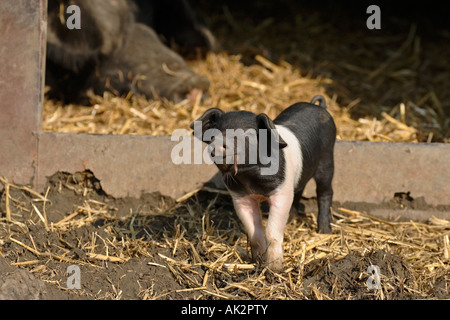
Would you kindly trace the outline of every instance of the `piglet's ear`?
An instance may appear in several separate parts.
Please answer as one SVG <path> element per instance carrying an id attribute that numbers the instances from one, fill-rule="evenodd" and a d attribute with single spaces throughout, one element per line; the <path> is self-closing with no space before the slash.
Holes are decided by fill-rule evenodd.
<path id="1" fill-rule="evenodd" d="M 206 130 L 211 129 L 216 127 L 216 124 L 218 120 L 224 113 L 223 111 L 217 108 L 211 108 L 206 111 L 203 115 L 192 123 L 190 124 L 190 128 L 195 131 L 192 134 L 201 140 L 203 140 L 202 138 Z M 195 124 L 196 122 L 200 122 L 201 128 L 201 132 L 196 132 L 197 127 Z"/>
<path id="2" fill-rule="evenodd" d="M 260 129 L 264 129 L 268 130 L 267 135 L 268 140 L 269 144 L 271 140 L 269 133 L 271 134 L 275 134 L 276 142 L 277 140 L 280 149 L 281 149 L 287 146 L 287 144 L 278 133 L 279 132 L 273 132 L 271 131 L 276 129 L 276 128 L 273 122 L 266 114 L 263 113 L 257 116 L 257 119 L 258 133 Z"/>

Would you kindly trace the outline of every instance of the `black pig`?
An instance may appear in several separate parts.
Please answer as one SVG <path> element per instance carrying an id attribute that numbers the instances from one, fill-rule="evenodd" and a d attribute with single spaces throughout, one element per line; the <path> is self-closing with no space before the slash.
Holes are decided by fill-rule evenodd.
<path id="1" fill-rule="evenodd" d="M 47 60 L 46 81 L 51 88 L 50 97 L 55 97 L 68 102 L 79 102 L 84 100 L 86 91 L 92 87 L 98 95 L 107 90 L 120 94 L 131 92 L 145 95 L 150 98 L 156 95 L 174 100 L 182 98 L 193 89 L 208 91 L 209 82 L 206 77 L 195 74 L 185 62 L 181 56 L 162 43 L 150 26 L 136 22 L 136 16 L 142 10 L 131 0 L 104 0 L 100 1 L 82 0 L 48 0 Z M 65 23 L 69 15 L 66 11 L 67 7 L 72 4 L 77 5 L 81 13 L 81 29 L 68 29 Z M 177 9 L 180 15 L 189 6 L 184 2 L 186 8 Z M 170 14 L 167 7 L 164 15 L 170 20 Z M 178 22 L 172 20 L 173 31 Z M 169 1 L 168 4 L 178 5 L 177 1 Z M 156 2 L 150 1 L 155 7 L 157 11 Z M 195 25 L 193 18 L 189 21 Z"/>

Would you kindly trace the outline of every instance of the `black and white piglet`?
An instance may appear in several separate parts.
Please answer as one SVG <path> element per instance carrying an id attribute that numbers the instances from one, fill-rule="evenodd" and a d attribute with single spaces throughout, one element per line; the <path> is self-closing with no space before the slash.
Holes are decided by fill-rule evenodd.
<path id="1" fill-rule="evenodd" d="M 248 235 L 253 259 L 262 258 L 275 271 L 283 268 L 283 251 L 282 246 L 284 230 L 290 214 L 294 214 L 306 184 L 312 177 L 317 184 L 318 214 L 318 231 L 322 233 L 331 233 L 331 218 L 330 208 L 333 193 L 332 182 L 334 167 L 333 153 L 336 134 L 336 127 L 330 114 L 326 111 L 325 100 L 322 96 L 315 96 L 310 103 L 296 103 L 285 110 L 273 121 L 265 114 L 256 114 L 245 111 L 224 112 L 216 108 L 209 109 L 196 122 L 191 124 L 191 129 L 201 128 L 201 132 L 194 132 L 195 136 L 208 143 L 215 163 L 223 175 L 224 182 L 230 193 L 236 211 Z M 265 232 L 263 227 L 259 204 L 263 200 L 267 200 L 270 206 L 270 210 Z M 244 150 L 239 150 L 237 140 L 246 141 Z M 269 168 L 277 168 L 270 172 Z M 321 106 L 316 105 L 317 100 Z"/>

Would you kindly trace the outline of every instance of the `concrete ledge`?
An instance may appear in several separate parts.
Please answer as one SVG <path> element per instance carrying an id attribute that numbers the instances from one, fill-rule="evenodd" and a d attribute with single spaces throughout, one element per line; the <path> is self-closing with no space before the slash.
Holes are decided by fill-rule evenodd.
<path id="1" fill-rule="evenodd" d="M 39 135 L 39 157 L 38 155 L 36 183 L 39 190 L 43 187 L 47 177 L 58 171 L 74 172 L 90 169 L 101 182 L 105 192 L 116 197 L 128 196 L 139 197 L 142 192 L 153 192 L 158 191 L 165 195 L 177 198 L 199 187 L 216 176 L 213 181 L 216 187 L 224 188 L 218 171 L 214 165 L 201 164 L 175 165 L 171 159 L 171 150 L 176 143 L 170 141 L 170 137 L 117 135 L 100 135 L 49 133 L 44 132 Z M 335 175 L 333 183 L 335 201 L 344 202 L 356 202 L 379 203 L 392 199 L 397 192 L 409 192 L 413 198 L 423 197 L 425 202 L 430 205 L 450 205 L 450 145 L 440 144 L 375 143 L 338 141 L 335 148 Z M 312 180 L 304 193 L 306 197 L 315 196 L 315 188 Z"/>
<path id="2" fill-rule="evenodd" d="M 158 192 L 176 199 L 187 193 L 196 189 L 209 180 L 218 172 L 214 166 L 206 165 L 175 165 L 171 159 L 172 148 L 176 143 L 171 141 L 169 136 L 100 135 L 51 133 L 44 132 L 39 135 L 39 153 L 36 180 L 36 186 L 38 190 L 42 190 L 48 177 L 59 171 L 64 171 L 72 173 L 89 169 L 95 174 L 96 178 L 100 180 L 104 191 L 114 197 L 132 196 L 137 198 L 143 193 Z"/>
<path id="3" fill-rule="evenodd" d="M 335 147 L 335 157 L 334 200 L 342 202 L 346 201 L 379 203 L 391 200 L 396 192 L 410 192 L 413 198 L 423 197 L 428 205 L 450 205 L 450 144 L 379 143 L 338 141 Z M 305 191 L 305 196 L 314 196 L 314 186 L 312 182 Z"/>

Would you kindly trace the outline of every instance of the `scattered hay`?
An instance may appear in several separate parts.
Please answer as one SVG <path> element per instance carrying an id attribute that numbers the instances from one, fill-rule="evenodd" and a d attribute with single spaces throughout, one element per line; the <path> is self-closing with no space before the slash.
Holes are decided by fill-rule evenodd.
<path id="1" fill-rule="evenodd" d="M 406 124 L 404 103 L 394 109 L 388 114 L 383 112 L 382 119 L 367 117 L 356 120 L 351 117 L 350 109 L 359 102 L 355 101 L 344 108 L 337 103 L 337 96 L 329 97 L 325 86 L 333 86 L 334 82 L 330 78 L 302 76 L 299 70 L 285 61 L 275 64 L 261 56 L 256 56 L 257 64 L 247 66 L 242 63 L 241 56 L 210 53 L 205 60 L 190 62 L 195 71 L 208 77 L 212 83 L 206 98 L 202 102 L 196 94 L 177 103 L 162 99 L 158 100 L 150 100 L 130 94 L 125 97 L 118 97 L 106 92 L 103 97 L 90 95 L 92 106 L 64 105 L 57 101 L 47 100 L 44 105 L 44 130 L 49 131 L 80 133 L 169 135 L 176 129 L 182 128 L 188 129 L 191 122 L 195 120 L 208 108 L 215 107 L 228 111 L 243 109 L 257 113 L 266 113 L 273 119 L 283 110 L 295 102 L 309 101 L 317 94 L 325 95 L 331 113 L 336 121 L 338 140 L 394 141 L 399 142 L 418 142 L 418 129 Z M 400 115 L 400 120 L 394 117 Z"/>
<path id="2" fill-rule="evenodd" d="M 257 10 L 246 10 L 246 4 L 240 4 L 231 11 L 232 4 L 225 4 L 219 11 L 217 5 L 205 2 L 202 6 L 209 21 L 210 28 L 229 53 L 208 53 L 205 59 L 188 62 L 195 71 L 209 78 L 211 86 L 204 100 L 196 93 L 176 103 L 158 99 L 148 100 L 129 94 L 123 97 L 116 97 L 107 92 L 103 97 L 90 95 L 91 107 L 73 105 L 64 106 L 58 101 L 46 100 L 44 107 L 44 129 L 50 131 L 125 134 L 170 135 L 176 128 L 185 128 L 207 108 L 216 107 L 228 110 L 242 109 L 257 112 L 265 112 L 272 118 L 293 103 L 301 101 L 308 101 L 316 94 L 324 94 L 338 127 L 338 139 L 398 142 L 448 142 L 450 131 L 448 78 L 450 74 L 450 65 L 446 54 L 450 49 L 447 39 L 449 34 L 439 29 L 427 34 L 422 24 L 400 21 L 391 22 L 391 27 L 375 32 L 362 28 L 357 21 L 345 18 L 346 5 L 340 11 L 321 6 L 312 11 L 305 6 L 296 7 L 294 18 L 290 9 L 285 14 L 268 10 L 269 18 Z"/>
<path id="3" fill-rule="evenodd" d="M 82 298 L 112 299 L 120 298 L 167 299 L 175 298 L 210 299 L 424 299 L 449 298 L 450 268 L 450 221 L 431 217 L 427 223 L 387 221 L 341 207 L 333 209 L 333 235 L 316 234 L 316 216 L 308 212 L 289 223 L 286 229 L 284 247 L 285 269 L 278 274 L 262 265 L 251 263 L 249 259 L 247 239 L 233 210 L 229 196 L 211 189 L 199 191 L 182 202 L 162 203 L 150 210 L 131 209 L 129 214 L 120 218 L 113 214 L 118 210 L 119 199 L 115 202 L 107 197 L 93 199 L 94 191 L 77 194 L 84 204 L 54 222 L 53 190 L 47 191 L 46 196 L 38 195 L 30 189 L 12 184 L 2 178 L 1 183 L 5 187 L 0 200 L 0 255 L 8 259 L 12 265 L 31 270 L 36 277 L 65 291 L 64 274 L 55 275 L 62 265 L 74 264 L 84 267 L 83 276 L 96 272 L 96 279 L 102 274 L 117 274 L 117 278 L 105 280 L 110 289 L 99 294 L 85 282 L 85 289 L 77 292 Z M 137 295 L 127 296 L 121 279 L 138 265 L 140 273 L 152 272 L 152 283 L 145 286 L 141 283 Z M 380 289 L 370 289 L 366 286 L 370 276 L 367 269 L 370 265 L 378 265 L 381 271 Z M 43 203 L 46 203 L 48 230 L 34 207 L 43 212 Z M 84 191 L 85 185 L 71 186 Z M 62 188 L 68 193 L 74 190 Z M 7 209 L 11 218 L 6 218 Z M 9 184 L 9 195 L 5 190 Z"/>

